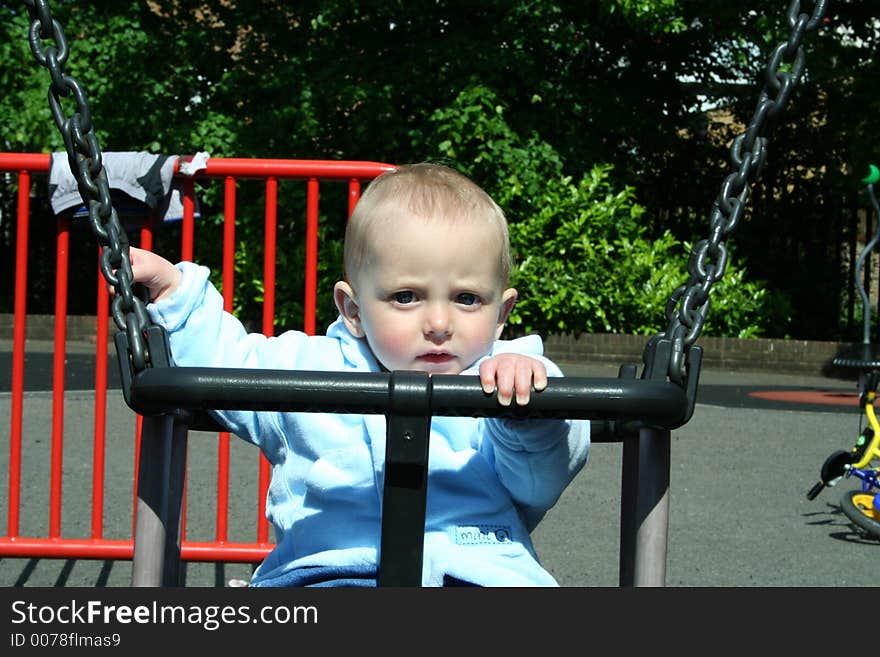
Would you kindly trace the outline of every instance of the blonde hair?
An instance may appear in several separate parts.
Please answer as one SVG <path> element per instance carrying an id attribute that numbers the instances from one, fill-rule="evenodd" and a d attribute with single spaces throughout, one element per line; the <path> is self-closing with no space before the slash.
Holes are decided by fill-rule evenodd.
<path id="1" fill-rule="evenodd" d="M 504 213 L 489 195 L 469 178 L 447 166 L 434 163 L 424 162 L 405 165 L 380 175 L 372 181 L 360 198 L 349 220 L 345 235 L 344 254 L 344 270 L 347 281 L 366 264 L 372 240 L 381 239 L 380 229 L 388 222 L 382 220 L 394 216 L 396 212 L 404 211 L 427 219 L 462 220 L 488 223 L 497 228 L 500 245 L 499 277 L 503 285 L 507 284 L 512 266 L 507 223 Z"/>

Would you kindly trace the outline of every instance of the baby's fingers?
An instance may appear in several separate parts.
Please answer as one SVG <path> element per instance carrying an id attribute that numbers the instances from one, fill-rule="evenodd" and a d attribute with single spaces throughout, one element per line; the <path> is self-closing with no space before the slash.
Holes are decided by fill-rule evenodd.
<path id="1" fill-rule="evenodd" d="M 492 394 L 496 389 L 495 379 L 497 368 L 497 362 L 490 359 L 481 364 L 479 369 L 479 373 L 482 390 L 487 394 Z"/>
<path id="2" fill-rule="evenodd" d="M 518 406 L 528 404 L 532 387 L 538 390 L 544 389 L 547 384 L 546 371 L 542 363 L 526 358 L 508 358 L 492 359 L 483 363 L 480 369 L 481 384 L 484 391 L 489 394 L 497 390 L 497 399 L 500 404 L 508 407 L 515 397 Z"/>
<path id="3" fill-rule="evenodd" d="M 532 387 L 536 391 L 544 390 L 547 386 L 547 376 L 546 369 L 541 362 L 533 360 L 517 361 L 514 372 L 513 389 L 516 396 L 516 401 L 518 405 L 525 405 L 529 403 Z"/>

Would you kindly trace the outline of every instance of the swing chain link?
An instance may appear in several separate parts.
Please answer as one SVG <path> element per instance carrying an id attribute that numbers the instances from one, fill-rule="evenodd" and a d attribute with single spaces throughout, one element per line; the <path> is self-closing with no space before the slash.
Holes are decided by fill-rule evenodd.
<path id="1" fill-rule="evenodd" d="M 102 164 L 102 155 L 91 121 L 91 110 L 79 82 L 73 77 L 66 74 L 64 68 L 69 55 L 69 48 L 62 26 L 53 16 L 46 0 L 24 0 L 30 15 L 29 44 L 35 60 L 48 70 L 51 78 L 48 95 L 49 106 L 54 121 L 64 140 L 71 172 L 75 175 L 80 193 L 88 208 L 90 226 L 101 247 L 100 268 L 105 280 L 115 291 L 111 306 L 111 313 L 118 328 L 128 336 L 131 364 L 136 374 L 151 365 L 145 332 L 151 323 L 144 301 L 136 294 L 129 254 L 128 236 L 112 204 L 108 180 Z M 76 111 L 69 116 L 65 116 L 60 98 L 72 96 L 76 104 Z M 52 40 L 44 48 L 43 40 Z"/>
<path id="2" fill-rule="evenodd" d="M 712 205 L 709 237 L 694 244 L 687 267 L 688 281 L 671 294 L 666 306 L 667 330 L 653 339 L 666 338 L 672 342 L 668 374 L 671 381 L 681 383 L 687 378 L 687 353 L 702 332 L 710 304 L 709 294 L 712 287 L 723 276 L 728 260 L 728 251 L 724 242 L 742 218 L 749 195 L 751 181 L 759 176 L 767 156 L 767 138 L 764 134 L 767 118 L 776 116 L 783 109 L 804 71 L 805 57 L 802 43 L 805 33 L 815 30 L 823 19 L 828 0 L 813 0 L 812 14 L 801 11 L 801 0 L 792 0 L 787 13 L 790 35 L 788 41 L 780 44 L 773 51 L 765 71 L 765 81 L 752 117 L 744 132 L 733 140 L 730 151 L 730 162 L 736 170 L 723 180 L 719 194 Z M 646 350 L 646 358 L 652 347 L 650 342 Z"/>

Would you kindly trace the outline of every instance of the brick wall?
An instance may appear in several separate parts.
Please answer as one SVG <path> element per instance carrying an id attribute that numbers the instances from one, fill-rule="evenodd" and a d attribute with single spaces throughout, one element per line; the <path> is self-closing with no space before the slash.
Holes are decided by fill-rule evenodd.
<path id="1" fill-rule="evenodd" d="M 701 336 L 696 343 L 703 347 L 704 367 L 738 370 L 765 370 L 822 375 L 841 374 L 841 370 L 832 366 L 832 360 L 837 356 L 846 354 L 861 345 L 834 342 L 776 339 L 738 339 L 734 338 Z M 583 334 L 579 336 L 567 335 L 551 335 L 546 341 L 547 356 L 560 361 L 584 360 L 595 362 L 633 363 L 641 364 L 642 356 L 648 337 L 616 334 Z"/>

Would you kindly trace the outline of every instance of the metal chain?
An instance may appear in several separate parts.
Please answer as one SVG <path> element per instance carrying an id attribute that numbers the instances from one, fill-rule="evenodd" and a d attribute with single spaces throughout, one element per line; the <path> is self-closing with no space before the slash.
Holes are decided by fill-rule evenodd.
<path id="1" fill-rule="evenodd" d="M 767 119 L 776 115 L 783 109 L 804 71 L 805 57 L 802 42 L 805 33 L 816 29 L 824 17 L 827 0 L 814 0 L 812 13 L 801 12 L 801 0 L 792 0 L 787 13 L 790 32 L 789 40 L 778 45 L 772 53 L 765 71 L 766 79 L 753 115 L 745 131 L 732 142 L 729 161 L 736 170 L 724 179 L 720 192 L 712 206 L 709 237 L 695 244 L 688 263 L 688 282 L 675 290 L 667 303 L 666 312 L 668 323 L 666 332 L 660 335 L 673 343 L 668 373 L 670 379 L 680 384 L 686 378 L 687 352 L 702 332 L 710 304 L 709 294 L 712 287 L 723 276 L 728 260 L 728 252 L 724 242 L 742 218 L 752 182 L 759 175 L 767 154 L 767 138 L 763 136 Z"/>
<path id="2" fill-rule="evenodd" d="M 134 372 L 139 372 L 151 364 L 145 333 L 151 322 L 144 303 L 135 293 L 129 254 L 128 237 L 111 202 L 109 183 L 102 164 L 102 155 L 91 121 L 91 110 L 79 82 L 65 73 L 64 67 L 70 53 L 62 26 L 53 18 L 47 1 L 41 0 L 24 0 L 30 14 L 31 24 L 29 32 L 30 47 L 36 61 L 48 70 L 51 78 L 48 95 L 49 106 L 55 123 L 64 140 L 71 170 L 76 178 L 81 195 L 88 208 L 90 226 L 101 247 L 100 268 L 107 283 L 116 290 L 110 309 L 118 329 L 127 333 L 131 362 Z M 66 117 L 60 98 L 73 96 L 77 110 Z M 50 41 L 46 46 L 42 45 L 45 39 Z"/>

